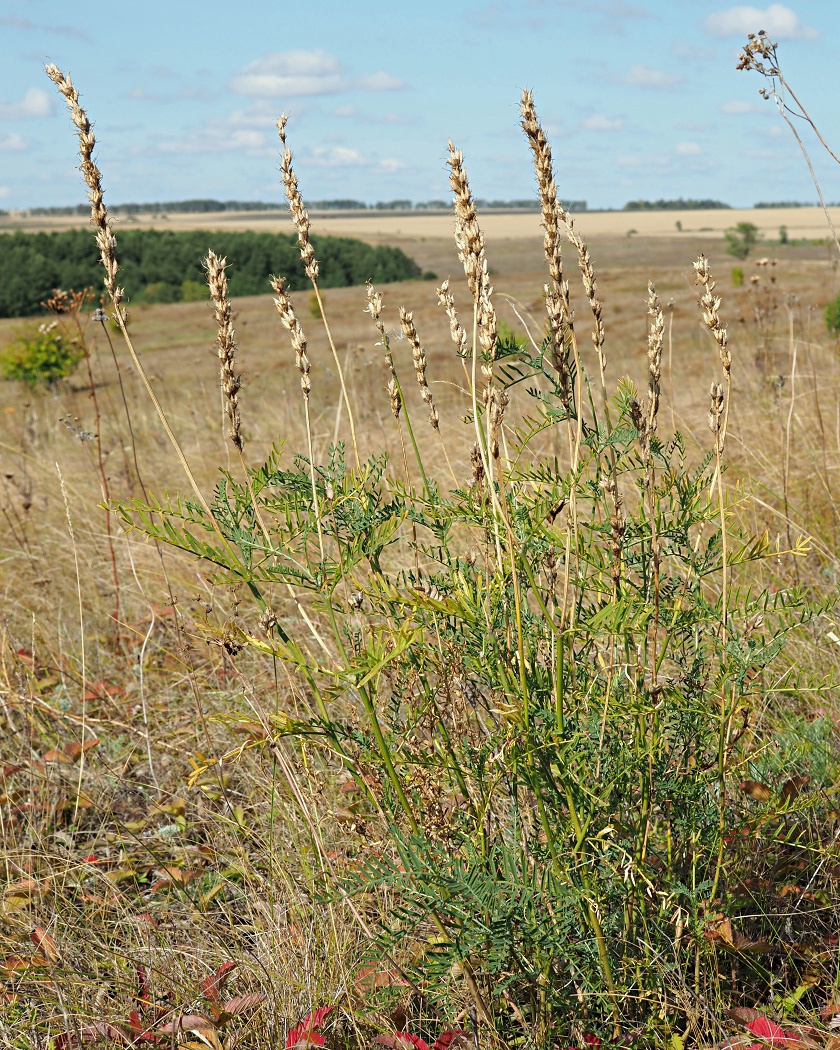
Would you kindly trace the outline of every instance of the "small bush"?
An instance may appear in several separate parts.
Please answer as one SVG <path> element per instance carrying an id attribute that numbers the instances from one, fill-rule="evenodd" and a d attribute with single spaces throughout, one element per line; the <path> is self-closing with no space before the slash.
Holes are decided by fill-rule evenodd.
<path id="1" fill-rule="evenodd" d="M 68 338 L 62 334 L 57 323 L 53 322 L 41 324 L 36 330 L 26 332 L 15 342 L 4 350 L 0 356 L 0 371 L 4 379 L 20 381 L 32 388 L 42 385 L 52 387 L 62 379 L 72 374 L 84 356 L 84 348 L 76 338 Z"/>
<path id="2" fill-rule="evenodd" d="M 182 282 L 180 299 L 184 302 L 200 302 L 208 299 L 208 292 L 206 284 L 196 281 L 187 279 Z"/>
<path id="3" fill-rule="evenodd" d="M 840 294 L 827 304 L 824 314 L 828 331 L 835 335 L 840 335 Z"/>
<path id="4" fill-rule="evenodd" d="M 744 282 L 744 272 L 742 267 L 734 267 L 731 271 L 731 275 L 733 287 L 736 288 L 742 287 Z"/>
<path id="5" fill-rule="evenodd" d="M 148 304 L 152 304 L 171 303 L 177 301 L 180 288 L 163 281 L 148 283 L 138 297 L 138 301 Z"/>
<path id="6" fill-rule="evenodd" d="M 745 259 L 758 241 L 759 229 L 755 224 L 748 222 L 740 222 L 734 227 L 724 232 L 727 253 L 738 259 Z"/>

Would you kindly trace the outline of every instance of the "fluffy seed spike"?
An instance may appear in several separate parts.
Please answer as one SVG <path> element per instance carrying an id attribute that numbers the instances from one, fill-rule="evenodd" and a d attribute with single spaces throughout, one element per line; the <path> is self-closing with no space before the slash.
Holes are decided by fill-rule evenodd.
<path id="1" fill-rule="evenodd" d="M 243 448 L 241 433 L 241 421 L 238 403 L 238 395 L 241 385 L 241 376 L 237 375 L 234 369 L 236 349 L 232 319 L 232 309 L 228 293 L 228 285 L 226 273 L 227 259 L 218 257 L 211 249 L 205 260 L 205 269 L 218 330 L 217 345 L 220 364 L 221 384 L 229 420 L 229 435 L 235 447 L 241 452 Z"/>
<path id="2" fill-rule="evenodd" d="M 80 168 L 86 184 L 91 208 L 91 220 L 96 232 L 96 242 L 100 252 L 100 259 L 105 271 L 105 285 L 117 314 L 125 321 L 125 312 L 122 304 L 124 292 L 117 284 L 118 264 L 116 254 L 116 239 L 113 233 L 111 220 L 104 203 L 101 172 L 93 159 L 93 152 L 95 148 L 95 138 L 91 124 L 84 109 L 79 103 L 79 93 L 69 77 L 53 64 L 48 64 L 44 70 L 65 99 L 78 135 L 81 161 Z"/>

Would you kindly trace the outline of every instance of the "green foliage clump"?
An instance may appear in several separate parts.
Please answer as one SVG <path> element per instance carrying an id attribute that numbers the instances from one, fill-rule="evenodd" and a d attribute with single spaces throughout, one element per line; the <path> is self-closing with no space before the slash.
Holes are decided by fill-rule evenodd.
<path id="1" fill-rule="evenodd" d="M 827 304 L 824 313 L 825 320 L 828 331 L 835 335 L 840 335 L 840 294 Z"/>
<path id="2" fill-rule="evenodd" d="M 495 375 L 494 398 L 528 392 L 524 409 L 508 427 L 505 455 L 495 449 L 479 397 L 472 484 L 443 485 L 423 458 L 404 399 L 401 423 L 413 437 L 415 471 L 379 455 L 353 465 L 340 444 L 320 464 L 276 450 L 243 482 L 224 471 L 208 509 L 190 499 L 123 502 L 116 507 L 126 525 L 198 556 L 254 601 L 253 615 L 208 631 L 221 645 L 248 648 L 280 662 L 300 686 L 297 708 L 273 720 L 274 739 L 321 750 L 322 762 L 350 786 L 359 838 L 346 865 L 321 887 L 322 898 L 359 898 L 373 917 L 372 959 L 398 958 L 411 980 L 444 1011 L 454 994 L 471 999 L 477 1014 L 507 1045 L 556 1046 L 556 1034 L 584 1022 L 606 1037 L 614 1024 L 648 1026 L 650 1045 L 666 1045 L 661 1034 L 684 1030 L 694 1002 L 763 994 L 770 951 L 820 925 L 820 830 L 787 838 L 784 856 L 814 893 L 792 919 L 771 872 L 776 841 L 754 861 L 766 829 L 810 823 L 790 813 L 790 790 L 760 792 L 760 814 L 740 786 L 746 767 L 760 771 L 773 681 L 794 682 L 780 660 L 786 640 L 814 611 L 804 593 L 741 587 L 742 568 L 780 556 L 766 536 L 743 532 L 723 488 L 720 429 L 716 449 L 693 463 L 680 436 L 660 436 L 653 399 L 643 409 L 629 381 L 598 411 L 568 343 L 545 342 L 536 351 L 504 329 L 495 344 L 495 363 L 473 351 Z M 324 635 L 308 635 L 301 616 L 276 617 L 276 598 L 288 584 L 319 618 Z M 717 959 L 720 944 L 735 942 L 769 946 Z M 813 763 L 814 790 L 798 801 L 802 813 L 822 799 Z M 751 892 L 753 863 L 772 892 Z M 801 981 L 804 964 L 793 961 L 789 980 Z"/>
<path id="3" fill-rule="evenodd" d="M 738 259 L 746 259 L 757 242 L 760 230 L 755 224 L 748 222 L 740 222 L 734 227 L 724 232 L 727 253 Z"/>
<path id="4" fill-rule="evenodd" d="M 290 290 L 305 288 L 307 282 L 294 236 L 243 231 L 193 231 L 121 230 L 119 236 L 120 281 L 130 301 L 161 303 L 196 300 L 199 287 L 207 289 L 202 264 L 209 248 L 230 261 L 229 283 L 231 297 L 268 293 L 268 273 L 285 276 Z M 54 287 L 101 286 L 102 274 L 98 251 L 87 230 L 72 230 L 50 233 L 15 233 L 2 235 L 0 257 L 0 318 L 35 315 Z M 321 287 L 338 287 L 363 284 L 368 280 L 381 283 L 421 278 L 421 269 L 400 248 L 369 245 L 356 239 L 312 236 L 321 264 Z"/>
<path id="5" fill-rule="evenodd" d="M 84 357 L 84 347 L 78 339 L 68 338 L 56 322 L 42 324 L 35 330 L 26 332 L 0 353 L 0 372 L 5 380 L 21 381 L 32 389 L 40 385 L 52 387 L 72 373 Z"/>
<path id="6" fill-rule="evenodd" d="M 744 270 L 740 267 L 733 267 L 731 271 L 731 276 L 733 287 L 738 288 L 742 287 L 744 282 Z"/>

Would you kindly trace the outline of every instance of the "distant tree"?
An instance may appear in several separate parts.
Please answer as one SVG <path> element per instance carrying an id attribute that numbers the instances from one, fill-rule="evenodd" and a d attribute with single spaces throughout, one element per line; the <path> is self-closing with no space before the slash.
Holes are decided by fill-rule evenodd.
<path id="1" fill-rule="evenodd" d="M 724 235 L 727 253 L 738 259 L 746 259 L 752 249 L 758 241 L 759 229 L 755 224 L 748 222 L 740 222 L 733 228 L 728 229 Z"/>

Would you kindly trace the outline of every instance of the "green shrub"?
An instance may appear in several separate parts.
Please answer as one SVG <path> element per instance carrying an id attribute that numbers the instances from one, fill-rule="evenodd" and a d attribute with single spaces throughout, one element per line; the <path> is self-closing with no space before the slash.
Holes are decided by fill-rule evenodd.
<path id="1" fill-rule="evenodd" d="M 208 289 L 206 283 L 187 279 L 182 282 L 180 292 L 180 300 L 184 302 L 199 302 L 208 300 Z"/>
<path id="2" fill-rule="evenodd" d="M 724 235 L 727 253 L 739 259 L 746 259 L 758 240 L 759 229 L 755 224 L 748 222 L 740 222 L 733 228 L 726 231 Z"/>
<path id="3" fill-rule="evenodd" d="M 824 313 L 825 320 L 828 331 L 835 335 L 840 335 L 840 295 L 827 304 Z"/>
<path id="4" fill-rule="evenodd" d="M 180 298 L 180 286 L 161 281 L 157 281 L 146 285 L 137 297 L 138 302 L 149 304 L 163 304 L 175 302 Z"/>
<path id="5" fill-rule="evenodd" d="M 786 639 L 812 611 L 801 593 L 754 590 L 744 583 L 744 566 L 778 556 L 766 537 L 743 532 L 722 488 L 720 449 L 692 462 L 681 437 L 657 431 L 658 364 L 644 405 L 626 379 L 605 406 L 596 409 L 567 333 L 535 350 L 503 331 L 495 343 L 495 364 L 476 345 L 475 360 L 495 372 L 493 395 L 522 399 L 501 449 L 494 451 L 490 411 L 465 421 L 475 442 L 472 484 L 444 481 L 438 448 L 426 456 L 404 397 L 400 420 L 413 436 L 414 469 L 381 453 L 357 465 L 339 444 L 320 462 L 275 451 L 243 481 L 223 471 L 209 513 L 192 499 L 120 503 L 124 525 L 199 556 L 255 605 L 222 627 L 205 624 L 208 636 L 231 651 L 248 648 L 282 664 L 298 688 L 295 712 L 270 715 L 275 744 L 319 750 L 325 777 L 347 781 L 360 836 L 346 865 L 320 886 L 321 899 L 355 898 L 373 919 L 372 959 L 395 958 L 442 1012 L 464 994 L 506 1045 L 557 1046 L 553 1034 L 583 1020 L 606 1036 L 614 1022 L 648 1033 L 639 1045 L 666 1045 L 667 1033 L 685 1029 L 691 996 L 707 1001 L 734 994 L 759 997 L 766 986 L 765 962 L 745 952 L 721 965 L 716 957 L 722 930 L 759 928 L 775 944 L 787 937 L 776 892 L 764 895 L 758 920 L 755 898 L 744 894 L 753 854 L 726 844 L 748 819 L 739 787 L 745 766 L 769 746 L 759 731 L 742 733 L 752 710 L 772 705 L 768 680 L 794 681 L 778 660 Z M 819 851 L 794 839 L 786 848 L 803 884 L 820 881 Z M 315 634 L 295 611 L 280 620 L 272 611 L 287 584 L 318 622 Z M 662 308 L 651 298 L 651 340 L 661 348 Z M 810 921 L 817 904 L 797 912 L 797 929 Z M 776 804 L 773 829 L 788 819 Z M 454 973 L 467 983 L 462 993 L 453 988 Z M 771 866 L 773 842 L 761 859 Z"/>
<path id="6" fill-rule="evenodd" d="M 742 267 L 733 267 L 731 271 L 731 276 L 733 287 L 736 288 L 742 287 L 744 282 L 744 272 Z"/>
<path id="7" fill-rule="evenodd" d="M 0 371 L 4 379 L 20 381 L 32 388 L 41 385 L 52 387 L 62 379 L 72 374 L 84 356 L 84 348 L 77 339 L 69 338 L 61 331 L 57 322 L 52 321 L 22 335 L 0 353 Z"/>

